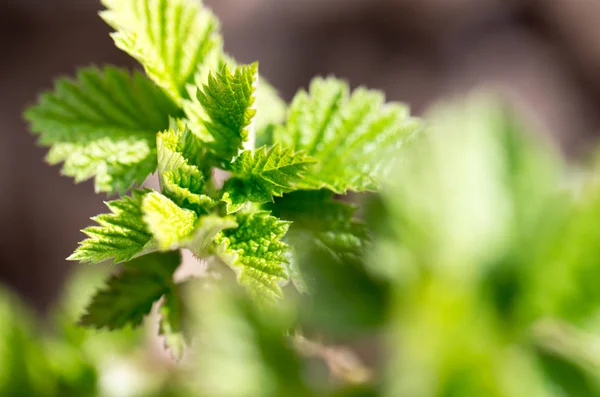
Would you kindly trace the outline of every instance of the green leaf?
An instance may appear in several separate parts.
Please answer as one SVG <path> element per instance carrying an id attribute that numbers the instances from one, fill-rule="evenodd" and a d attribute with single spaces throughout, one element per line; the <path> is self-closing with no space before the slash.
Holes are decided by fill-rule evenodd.
<path id="1" fill-rule="evenodd" d="M 112 259 L 116 263 L 129 260 L 146 248 L 152 237 L 142 218 L 142 202 L 148 191 L 133 190 L 131 197 L 126 196 L 118 200 L 111 201 L 106 204 L 112 213 L 99 215 L 91 219 L 99 224 L 99 226 L 92 226 L 82 230 L 89 238 L 83 241 L 77 249 L 68 259 L 94 263 Z"/>
<path id="2" fill-rule="evenodd" d="M 157 135 L 157 143 L 159 147 L 159 158 L 158 165 L 159 171 L 163 172 L 180 168 L 184 165 L 188 165 L 200 168 L 205 167 L 203 156 L 205 155 L 203 142 L 192 132 L 187 127 L 187 121 L 180 119 L 178 120 L 171 120 L 171 124 L 168 130 L 162 132 Z"/>
<path id="3" fill-rule="evenodd" d="M 292 257 L 289 271 L 293 284 L 302 292 L 307 292 L 308 288 L 302 275 L 303 264 L 299 263 L 305 255 L 302 251 L 314 249 L 316 246 L 327 251 L 332 258 L 339 263 L 345 263 L 361 259 L 370 243 L 370 237 L 365 225 L 353 217 L 357 207 L 349 204 L 334 200 L 332 192 L 325 190 L 318 191 L 296 191 L 277 198 L 273 204 L 269 206 L 275 217 L 293 222 L 285 239 L 296 251 Z"/>
<path id="4" fill-rule="evenodd" d="M 194 211 L 182 208 L 166 197 L 157 192 L 153 192 L 146 195 L 142 204 L 143 218 L 158 244 L 158 248 L 162 251 L 174 250 L 180 247 L 181 242 L 191 235 L 198 217 Z"/>
<path id="5" fill-rule="evenodd" d="M 199 139 L 180 122 L 178 126 L 173 126 L 168 130 L 157 135 L 158 158 L 158 168 L 163 194 L 175 202 L 178 206 L 195 211 L 198 215 L 206 213 L 216 202 L 204 194 L 205 188 L 205 177 L 198 167 L 202 162 L 201 156 L 203 155 L 202 145 Z"/>
<path id="6" fill-rule="evenodd" d="M 248 142 L 253 147 L 255 138 L 250 136 L 251 124 L 256 111 L 253 107 L 255 100 L 255 92 L 258 80 L 258 63 L 250 65 L 238 67 L 233 74 L 225 64 L 219 73 L 209 75 L 207 83 L 197 93 L 197 104 L 201 105 L 204 116 L 203 121 L 204 134 L 199 135 L 211 138 L 207 145 L 218 158 L 227 163 L 244 147 L 244 142 Z"/>
<path id="7" fill-rule="evenodd" d="M 233 216 L 223 217 L 215 215 L 204 215 L 199 217 L 195 212 L 178 206 L 168 198 L 157 192 L 152 192 L 145 197 L 142 206 L 143 218 L 157 243 L 160 250 L 165 251 L 186 248 L 190 250 L 197 256 L 206 256 L 215 237 L 221 230 L 238 226 Z"/>
<path id="8" fill-rule="evenodd" d="M 283 123 L 286 117 L 287 105 L 277 92 L 263 77 L 259 76 L 256 83 L 255 103 L 253 107 L 256 111 L 253 121 L 256 133 L 256 143 L 253 147 L 272 146 L 274 129 Z M 201 67 L 195 78 L 195 84 L 188 86 L 188 95 L 191 99 L 184 101 L 183 105 L 190 129 L 208 143 L 214 139 L 205 127 L 205 121 L 208 117 L 198 98 L 198 91 L 207 84 L 210 73 L 215 70 L 222 70 L 226 65 L 231 69 L 235 69 L 239 66 L 235 60 L 226 54 L 222 54 L 221 57 L 215 58 Z"/>
<path id="9" fill-rule="evenodd" d="M 80 321 L 81 325 L 97 328 L 106 328 L 110 330 L 121 328 L 129 324 L 134 327 L 138 326 L 150 311 L 154 303 L 164 294 L 168 293 L 173 283 L 172 278 L 174 272 L 180 264 L 180 254 L 176 252 L 162 254 L 155 253 L 137 258 L 129 262 L 124 263 L 123 269 L 120 273 L 110 277 L 105 288 L 97 292 Z"/>
<path id="10" fill-rule="evenodd" d="M 272 201 L 274 196 L 280 196 L 295 189 L 295 185 L 301 180 L 304 173 L 314 161 L 302 153 L 295 153 L 290 149 L 282 149 L 278 144 L 268 149 L 264 146 L 253 152 L 248 150 L 241 153 L 229 170 L 233 176 L 225 184 L 223 189 L 224 193 L 223 199 L 227 204 L 228 213 L 239 210 L 243 204 L 249 201 L 260 203 Z"/>
<path id="11" fill-rule="evenodd" d="M 231 216 L 222 217 L 215 215 L 207 215 L 200 217 L 190 238 L 184 242 L 184 246 L 197 256 L 200 257 L 204 257 L 210 254 L 212 244 L 221 230 L 234 228 L 238 226 L 235 217 Z"/>
<path id="12" fill-rule="evenodd" d="M 397 103 L 385 103 L 382 93 L 361 88 L 355 90 L 350 96 L 347 84 L 341 80 L 316 78 L 311 84 L 309 92 L 300 91 L 293 100 L 289 110 L 287 124 L 275 130 L 275 141 L 283 146 L 305 151 L 310 156 L 318 160 L 318 164 L 312 168 L 300 185 L 306 189 L 315 189 L 326 188 L 343 195 L 347 190 L 358 191 L 376 190 L 388 166 L 393 163 L 398 151 L 421 127 L 421 123 L 410 116 L 409 110 L 405 105 Z"/>
<path id="13" fill-rule="evenodd" d="M 272 302 L 282 297 L 281 284 L 287 280 L 288 276 L 285 269 L 287 245 L 280 241 L 287 231 L 290 223 L 281 221 L 264 211 L 237 214 L 238 228 L 223 230 L 215 240 L 217 246 L 215 250 L 216 255 L 232 268 L 237 274 L 238 282 L 246 287 L 251 295 L 259 301 Z"/>
<path id="14" fill-rule="evenodd" d="M 298 191 L 286 194 L 268 207 L 273 209 L 273 216 L 292 222 L 284 241 L 294 248 L 291 260 L 289 274 L 294 285 L 300 293 L 305 293 L 301 307 L 303 315 L 302 323 L 310 329 L 315 328 L 342 336 L 354 335 L 376 328 L 384 322 L 388 307 L 388 285 L 373 277 L 367 271 L 365 264 L 371 241 L 367 228 L 361 221 L 353 218 L 356 207 L 346 203 L 334 200 L 333 193 L 327 190 L 318 191 Z"/>
<path id="15" fill-rule="evenodd" d="M 52 164 L 64 163 L 62 172 L 79 182 L 95 177 L 95 187 L 98 192 L 122 193 L 136 183 L 140 183 L 156 169 L 156 132 L 168 128 L 170 115 L 177 116 L 180 112 L 172 102 L 144 76 L 136 72 L 131 75 L 126 71 L 110 67 L 101 70 L 94 68 L 80 69 L 76 80 L 60 79 L 56 82 L 55 91 L 42 94 L 37 105 L 26 110 L 25 117 L 30 123 L 31 131 L 38 135 L 40 144 L 52 147 L 46 159 Z"/>
<path id="16" fill-rule="evenodd" d="M 289 241 L 295 246 L 294 237 L 310 238 L 315 243 L 326 249 L 342 262 L 350 258 L 354 259 L 361 258 L 370 242 L 370 237 L 364 223 L 353 218 L 356 207 L 350 204 L 334 200 L 333 193 L 326 190 L 318 191 L 298 191 L 287 194 L 280 198 L 277 198 L 271 206 L 274 216 L 292 222 L 289 235 Z"/>
<path id="17" fill-rule="evenodd" d="M 173 285 L 165 294 L 160 310 L 161 316 L 159 326 L 159 333 L 164 339 L 165 348 L 169 349 L 176 360 L 180 360 L 183 356 L 186 346 L 186 340 L 183 329 L 184 305 L 180 295 L 179 289 L 177 285 Z"/>
<path id="18" fill-rule="evenodd" d="M 218 33 L 218 22 L 211 12 L 196 1 L 190 0 L 101 0 L 107 10 L 101 13 L 102 18 L 117 31 L 112 36 L 117 46 L 140 62 L 150 78 L 168 94 L 179 105 L 185 96 L 187 84 L 192 83 L 199 66 L 221 53 L 221 39 Z"/>

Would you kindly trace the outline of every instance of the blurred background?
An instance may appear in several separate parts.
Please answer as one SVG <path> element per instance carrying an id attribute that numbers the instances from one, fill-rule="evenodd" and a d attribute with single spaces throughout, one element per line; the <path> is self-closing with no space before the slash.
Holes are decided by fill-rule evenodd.
<path id="1" fill-rule="evenodd" d="M 436 100 L 463 94 L 479 86 L 492 86 L 502 91 L 543 131 L 551 135 L 567 155 L 582 155 L 595 138 L 600 119 L 600 1 L 592 0 L 205 0 L 222 21 L 226 50 L 242 62 L 260 61 L 261 72 L 288 101 L 299 87 L 305 87 L 313 76 L 333 74 L 349 80 L 353 86 L 363 85 L 384 90 L 390 100 L 406 101 L 418 115 Z M 77 67 L 107 64 L 138 67 L 133 61 L 114 47 L 107 26 L 97 16 L 99 0 L 1 0 L 0 8 L 0 283 L 11 285 L 39 310 L 44 311 L 53 301 L 71 265 L 65 261 L 83 235 L 77 231 L 90 224 L 89 217 L 104 211 L 103 197 L 94 194 L 92 183 L 74 185 L 71 179 L 60 177 L 58 167 L 49 167 L 43 161 L 46 150 L 36 146 L 21 117 L 24 108 L 35 101 L 40 91 L 51 87 L 53 79 L 59 75 L 73 75 Z"/>

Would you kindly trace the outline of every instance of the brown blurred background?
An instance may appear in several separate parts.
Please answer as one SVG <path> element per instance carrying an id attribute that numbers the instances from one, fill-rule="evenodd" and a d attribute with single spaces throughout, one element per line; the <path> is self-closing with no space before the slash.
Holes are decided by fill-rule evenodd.
<path id="1" fill-rule="evenodd" d="M 384 89 L 390 99 L 407 101 L 418 114 L 436 99 L 463 94 L 480 85 L 491 85 L 501 90 L 571 155 L 583 154 L 594 141 L 600 120 L 600 0 L 206 0 L 222 21 L 227 50 L 242 62 L 260 61 L 261 71 L 289 101 L 298 87 L 306 86 L 312 76 L 332 74 L 348 79 L 352 84 Z M 90 223 L 89 217 L 104 211 L 103 197 L 95 195 L 91 183 L 76 185 L 43 162 L 45 150 L 36 146 L 21 118 L 23 108 L 34 101 L 38 91 L 49 88 L 56 75 L 72 75 L 77 67 L 93 64 L 115 64 L 137 68 L 134 62 L 114 47 L 108 35 L 109 29 L 97 16 L 99 0 L 0 0 L 0 281 L 13 286 L 42 311 L 53 301 L 71 264 L 64 260 L 83 237 L 78 231 Z"/>

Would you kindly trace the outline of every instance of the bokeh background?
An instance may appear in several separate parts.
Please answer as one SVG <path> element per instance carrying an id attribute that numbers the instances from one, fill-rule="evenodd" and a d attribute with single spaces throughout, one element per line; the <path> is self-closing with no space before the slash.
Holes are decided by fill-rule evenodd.
<path id="1" fill-rule="evenodd" d="M 600 1 L 591 0 L 204 0 L 221 19 L 227 50 L 241 62 L 260 61 L 261 71 L 288 100 L 315 75 L 334 75 L 348 79 L 352 85 L 363 85 L 384 90 L 390 100 L 406 101 L 418 115 L 437 99 L 460 96 L 480 86 L 491 86 L 503 92 L 544 133 L 550 134 L 567 156 L 578 156 L 586 153 L 596 138 L 600 122 Z M 39 310 L 44 311 L 53 301 L 72 264 L 64 260 L 83 237 L 78 231 L 90 223 L 89 217 L 104 211 L 103 197 L 94 194 L 92 183 L 74 185 L 70 178 L 60 177 L 58 167 L 49 167 L 42 161 L 46 150 L 36 146 L 21 117 L 23 109 L 34 101 L 40 91 L 51 87 L 53 78 L 59 75 L 73 75 L 77 67 L 107 64 L 138 67 L 132 60 L 115 48 L 108 34 L 110 29 L 95 15 L 101 6 L 97 0 L 0 0 L 0 283 L 11 285 Z"/>

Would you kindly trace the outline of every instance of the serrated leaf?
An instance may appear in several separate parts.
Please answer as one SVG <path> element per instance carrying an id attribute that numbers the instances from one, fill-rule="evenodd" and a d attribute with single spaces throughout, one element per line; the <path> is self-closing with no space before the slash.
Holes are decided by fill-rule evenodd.
<path id="1" fill-rule="evenodd" d="M 276 199 L 269 207 L 273 209 L 273 215 L 292 223 L 284 241 L 294 248 L 290 262 L 290 278 L 299 292 L 307 292 L 303 297 L 301 326 L 324 330 L 329 333 L 341 336 L 355 335 L 378 327 L 385 322 L 388 311 L 387 303 L 389 298 L 387 285 L 372 277 L 365 267 L 365 260 L 371 244 L 371 238 L 365 225 L 359 220 L 354 218 L 356 206 L 335 200 L 333 193 L 327 190 L 318 191 L 296 191 Z"/>
<path id="2" fill-rule="evenodd" d="M 195 211 L 198 215 L 206 213 L 216 202 L 204 194 L 205 188 L 205 177 L 198 167 L 202 162 L 203 149 L 200 140 L 180 122 L 180 126 L 173 126 L 168 130 L 158 134 L 157 138 L 159 175 L 163 194 L 175 202 L 178 206 Z"/>
<path id="3" fill-rule="evenodd" d="M 254 145 L 258 147 L 266 145 L 272 146 L 272 133 L 275 126 L 282 124 L 285 120 L 287 108 L 287 104 L 281 97 L 277 91 L 263 76 L 259 76 L 257 80 L 255 96 L 255 104 L 256 114 L 253 120 L 254 129 L 256 130 L 256 140 L 262 143 Z M 220 70 L 226 65 L 232 69 L 238 68 L 239 64 L 232 57 L 223 52 L 220 57 L 205 68 L 197 75 L 196 84 L 200 88 L 206 83 L 209 74 L 212 69 Z M 194 98 L 195 94 L 190 96 Z"/>
<path id="4" fill-rule="evenodd" d="M 410 117 L 409 110 L 406 106 L 398 103 L 385 103 L 382 93 L 361 88 L 356 90 L 350 95 L 348 86 L 345 82 L 331 78 L 325 79 L 317 78 L 311 83 L 309 92 L 300 91 L 290 105 L 286 126 L 275 129 L 275 142 L 299 150 L 305 150 L 308 155 L 318 160 L 318 164 L 312 168 L 300 185 L 306 189 L 315 189 L 326 188 L 340 194 L 345 194 L 347 190 L 358 191 L 376 190 L 387 167 L 391 164 L 401 146 L 421 128 L 420 121 Z"/>
<path id="5" fill-rule="evenodd" d="M 185 95 L 186 84 L 192 83 L 199 66 L 221 52 L 222 41 L 218 33 L 218 22 L 212 13 L 199 2 L 191 0 L 101 0 L 107 10 L 100 13 L 103 19 L 117 31 L 112 36 L 116 45 L 141 63 L 149 77 L 180 105 Z"/>
<path id="6" fill-rule="evenodd" d="M 256 81 L 255 104 L 256 114 L 253 119 L 253 128 L 256 132 L 256 142 L 254 146 L 258 147 L 266 145 L 271 146 L 273 142 L 273 132 L 275 128 L 283 123 L 285 119 L 287 108 L 286 102 L 282 99 L 278 93 L 263 77 L 259 76 Z M 198 91 L 208 83 L 208 79 L 211 71 L 223 69 L 226 65 L 233 70 L 238 67 L 237 62 L 223 53 L 221 57 L 216 57 L 201 67 L 195 78 L 195 83 L 188 85 L 188 95 L 191 99 L 184 101 L 183 105 L 189 128 L 204 141 L 209 142 L 213 140 L 211 134 L 206 130 L 205 123 L 208 116 L 198 98 Z M 249 136 L 249 146 L 253 139 Z"/>
<path id="7" fill-rule="evenodd" d="M 116 263 L 129 260 L 143 251 L 151 240 L 152 236 L 142 218 L 142 202 L 148 191 L 133 190 L 131 197 L 126 196 L 118 200 L 111 201 L 106 203 L 111 213 L 99 215 L 91 219 L 99 224 L 82 230 L 89 237 L 82 241 L 77 249 L 68 259 L 94 263 L 112 259 Z"/>
<path id="8" fill-rule="evenodd" d="M 290 149 L 282 149 L 278 144 L 270 148 L 262 147 L 253 152 L 249 151 L 242 152 L 229 169 L 233 176 L 225 183 L 223 199 L 227 204 L 227 212 L 230 213 L 238 210 L 247 202 L 263 203 L 273 201 L 273 197 L 280 196 L 295 189 L 296 184 L 301 180 L 305 171 L 314 161 L 303 153 L 295 153 Z"/>
<path id="9" fill-rule="evenodd" d="M 142 206 L 143 218 L 157 243 L 160 250 L 164 251 L 185 248 L 189 249 L 198 256 L 206 255 L 215 237 L 221 230 L 238 226 L 234 217 L 222 217 L 215 215 L 203 215 L 199 217 L 195 212 L 178 206 L 171 200 L 157 192 L 152 192 L 145 197 Z"/>
<path id="10" fill-rule="evenodd" d="M 362 256 L 370 242 L 370 237 L 365 224 L 353 217 L 357 207 L 350 204 L 334 200 L 333 193 L 326 190 L 318 191 L 298 191 L 287 194 L 277 199 L 270 207 L 273 211 L 273 215 L 292 222 L 290 229 L 290 235 L 298 233 L 306 234 L 337 257 L 341 262 L 350 256 L 354 259 Z"/>
<path id="11" fill-rule="evenodd" d="M 181 298 L 179 289 L 177 285 L 173 285 L 164 295 L 164 299 L 161 305 L 160 312 L 159 334 L 164 338 L 164 342 L 165 348 L 169 349 L 175 360 L 182 360 L 186 346 L 186 340 L 183 328 L 184 305 Z"/>
<path id="12" fill-rule="evenodd" d="M 255 100 L 255 92 L 258 80 L 258 64 L 237 67 L 232 74 L 226 64 L 218 73 L 209 75 L 207 83 L 197 93 L 196 104 L 203 106 L 200 114 L 204 114 L 202 123 L 205 133 L 200 135 L 211 139 L 207 144 L 214 154 L 223 162 L 228 163 L 244 146 L 244 141 L 254 145 L 254 139 L 249 139 L 252 121 L 257 111 L 253 108 Z"/>
<path id="13" fill-rule="evenodd" d="M 296 249 L 291 256 L 288 272 L 293 283 L 300 292 L 308 292 L 309 290 L 301 270 L 307 266 L 301 262 L 305 260 L 307 250 L 320 249 L 325 250 L 336 262 L 346 265 L 361 259 L 370 243 L 370 237 L 365 225 L 361 222 L 353 218 L 356 209 L 353 205 L 334 200 L 332 192 L 325 190 L 318 191 L 298 191 L 287 194 L 277 199 L 269 207 L 273 212 L 274 216 L 292 222 L 290 229 L 284 240 Z"/>
<path id="14" fill-rule="evenodd" d="M 190 236 L 194 229 L 198 217 L 194 211 L 186 209 L 180 207 L 168 198 L 156 192 L 152 192 L 145 196 L 142 204 L 143 218 L 158 244 L 158 248 L 162 251 L 172 250 L 179 248 L 181 242 Z"/>
<path id="15" fill-rule="evenodd" d="M 164 294 L 169 292 L 172 284 L 172 275 L 179 265 L 181 258 L 178 252 L 164 253 L 155 253 L 146 255 L 125 263 L 121 272 L 110 277 L 105 288 L 97 292 L 80 321 L 81 325 L 97 328 L 106 328 L 111 330 L 130 325 L 134 327 L 138 326 L 150 311 L 154 303 Z"/>
<path id="16" fill-rule="evenodd" d="M 200 257 L 206 256 L 210 254 L 210 248 L 215 238 L 222 230 L 234 228 L 238 226 L 235 217 L 231 216 L 222 217 L 215 215 L 207 215 L 200 217 L 190 238 L 184 242 L 184 246 L 197 256 Z"/>
<path id="17" fill-rule="evenodd" d="M 200 169 L 206 166 L 203 160 L 205 154 L 203 142 L 192 132 L 188 129 L 186 120 L 179 119 L 177 120 L 172 120 L 169 129 L 157 135 L 157 143 L 162 152 L 161 154 L 159 149 L 159 158 L 158 165 L 159 171 L 167 171 L 179 168 L 185 164 L 196 167 Z M 175 153 L 180 156 L 174 156 Z"/>
<path id="18" fill-rule="evenodd" d="M 236 216 L 238 228 L 223 230 L 215 239 L 216 246 L 215 253 L 236 272 L 239 283 L 245 286 L 253 297 L 259 301 L 272 302 L 282 297 L 280 285 L 288 279 L 284 264 L 287 260 L 286 255 L 287 245 L 280 241 L 287 231 L 290 223 L 281 221 L 264 211 L 250 213 L 240 213 Z"/>
<path id="19" fill-rule="evenodd" d="M 46 159 L 52 164 L 64 163 L 62 172 L 79 182 L 95 177 L 95 187 L 98 192 L 122 193 L 134 184 L 142 182 L 156 167 L 156 146 L 155 133 L 169 126 L 169 115 L 178 116 L 180 112 L 171 100 L 142 75 L 136 72 L 131 75 L 126 71 L 111 67 L 101 70 L 94 68 L 80 69 L 76 80 L 66 78 L 57 80 L 54 91 L 41 94 L 38 104 L 26 110 L 25 116 L 33 133 L 39 135 L 39 144 L 52 147 Z"/>

